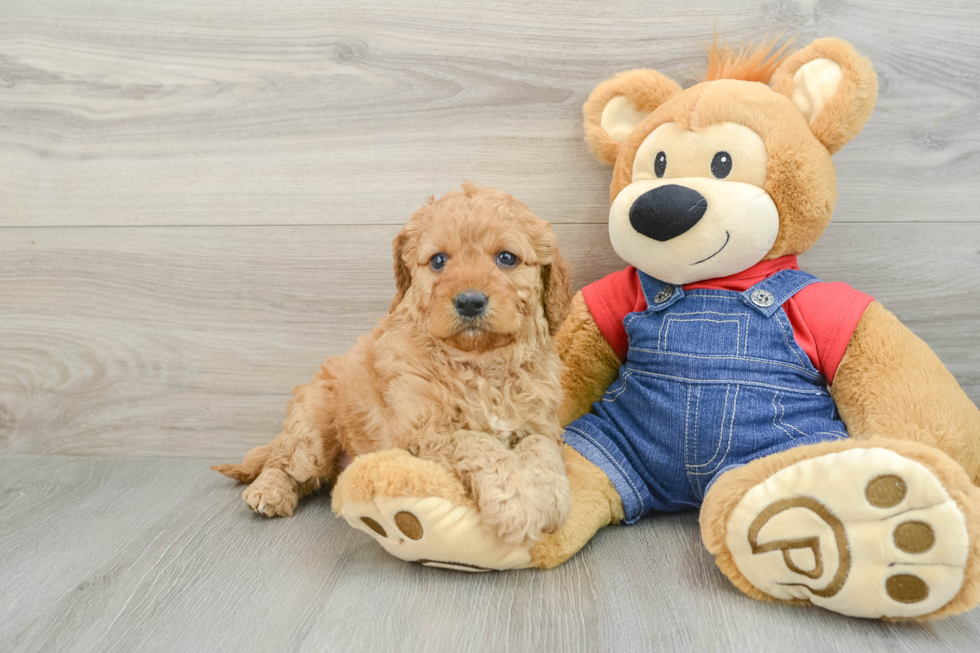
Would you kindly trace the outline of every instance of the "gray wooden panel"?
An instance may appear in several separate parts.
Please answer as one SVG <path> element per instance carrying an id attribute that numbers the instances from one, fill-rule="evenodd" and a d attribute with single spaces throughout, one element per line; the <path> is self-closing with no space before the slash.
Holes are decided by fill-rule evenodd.
<path id="1" fill-rule="evenodd" d="M 341 353 L 385 310 L 391 295 L 390 239 L 423 198 L 453 189 L 463 177 L 505 188 L 555 224 L 581 285 L 620 267 L 605 235 L 609 171 L 590 158 L 581 139 L 580 106 L 594 85 L 619 70 L 653 65 L 687 83 L 705 67 L 701 50 L 716 25 L 735 42 L 786 31 L 800 44 L 827 34 L 851 40 L 874 61 L 883 84 L 879 107 L 864 133 L 836 157 L 841 184 L 836 223 L 803 262 L 808 270 L 873 293 L 935 347 L 975 401 L 980 399 L 980 227 L 978 223 L 980 6 L 970 0 L 910 6 L 901 0 L 648 2 L 636 0 L 597 3 L 350 0 L 275 2 L 144 0 L 3 1 L 0 10 L 0 452 L 163 457 L 119 460 L 7 454 L 0 461 L 0 651 L 240 651 L 715 650 L 886 651 L 975 650 L 980 637 L 980 612 L 931 624 L 890 625 L 750 601 L 728 584 L 701 548 L 694 515 L 679 515 L 608 530 L 559 570 L 471 576 L 401 564 L 330 515 L 325 495 L 307 501 L 293 520 L 264 521 L 243 508 L 239 486 L 206 469 L 274 436 L 291 386 L 307 381 L 325 355 Z"/>
<path id="2" fill-rule="evenodd" d="M 695 514 L 646 519 L 635 526 L 606 528 L 577 556 L 557 570 L 473 574 L 418 567 L 390 557 L 366 536 L 331 515 L 326 494 L 306 499 L 293 519 L 266 520 L 250 513 L 239 498 L 241 487 L 209 470 L 205 460 L 116 459 L 6 455 L 0 458 L 0 551 L 0 649 L 11 652 L 278 651 L 414 651 L 467 653 L 478 651 L 753 651 L 887 652 L 974 651 L 980 638 L 980 611 L 927 624 L 893 624 L 846 618 L 814 608 L 781 606 L 752 601 L 730 585 L 701 546 Z"/>
<path id="3" fill-rule="evenodd" d="M 857 0 L 853 2 L 714 0 L 700 3 L 635 0 L 571 3 L 555 0 L 493 2 L 306 0 L 268 3 L 215 0 L 193 3 L 177 0 L 45 2 L 5 0 L 0 13 L 0 225 L 397 224 L 430 193 L 442 194 L 468 177 L 510 190 L 547 218 L 560 222 L 601 222 L 606 214 L 609 172 L 589 157 L 581 138 L 581 105 L 592 87 L 617 71 L 651 65 L 688 83 L 706 67 L 702 50 L 716 26 L 735 43 L 784 32 L 801 45 L 820 35 L 847 38 L 874 61 L 881 78 L 881 101 L 864 134 L 837 157 L 841 181 L 840 221 L 971 221 L 977 218 L 980 134 L 979 5 L 973 0 L 910 4 L 901 0 Z"/>
<path id="4" fill-rule="evenodd" d="M 326 355 L 342 354 L 387 309 L 393 290 L 389 243 L 399 227 L 318 227 L 6 229 L 0 245 L 0 450 L 31 453 L 240 457 L 249 447 L 264 443 L 278 432 L 290 389 L 309 380 Z M 879 298 L 937 351 L 976 402 L 980 395 L 980 224 L 837 224 L 802 260 L 803 266 L 826 280 L 842 280 Z M 624 266 L 610 248 L 604 225 L 563 225 L 556 228 L 561 245 L 575 266 L 577 287 Z"/>

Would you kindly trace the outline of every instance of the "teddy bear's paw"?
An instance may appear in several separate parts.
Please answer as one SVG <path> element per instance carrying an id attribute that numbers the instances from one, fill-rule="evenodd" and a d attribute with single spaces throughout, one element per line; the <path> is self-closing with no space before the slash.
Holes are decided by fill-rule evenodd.
<path id="1" fill-rule="evenodd" d="M 528 566 L 530 559 L 529 546 L 510 544 L 500 539 L 483 521 L 477 507 L 456 475 L 448 469 L 434 462 L 417 458 L 405 451 L 396 449 L 359 456 L 339 476 L 333 490 L 333 509 L 352 526 L 370 535 L 389 553 L 403 560 L 433 566 L 469 571 L 503 570 Z"/>
<path id="2" fill-rule="evenodd" d="M 341 514 L 351 526 L 370 535 L 389 553 L 403 560 L 429 566 L 472 572 L 481 572 L 526 567 L 530 560 L 529 548 L 505 542 L 497 537 L 482 523 L 480 513 L 472 506 L 458 505 L 447 499 L 436 497 L 376 497 L 369 501 L 352 501 L 344 504 Z"/>
<path id="3" fill-rule="evenodd" d="M 298 502 L 298 495 L 292 481 L 283 470 L 271 468 L 263 471 L 244 491 L 242 496 L 249 508 L 255 512 L 267 517 L 280 516 L 288 517 L 292 516 Z"/>
<path id="4" fill-rule="evenodd" d="M 755 587 L 778 600 L 804 600 L 836 612 L 859 617 L 913 618 L 932 614 L 953 600 L 964 584 L 971 546 L 966 516 L 934 473 L 921 463 L 884 448 L 857 448 L 808 459 L 784 468 L 747 492 L 732 512 L 727 527 L 727 545 L 741 574 Z"/>

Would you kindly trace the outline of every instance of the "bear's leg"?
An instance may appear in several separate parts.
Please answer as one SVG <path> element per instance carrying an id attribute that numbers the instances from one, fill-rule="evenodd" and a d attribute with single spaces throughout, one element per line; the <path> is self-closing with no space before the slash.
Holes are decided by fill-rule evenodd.
<path id="1" fill-rule="evenodd" d="M 885 439 L 847 440 L 804 446 L 774 454 L 723 473 L 711 487 L 701 508 L 702 539 L 721 569 L 738 588 L 753 598 L 814 604 L 836 612 L 859 617 L 900 619 L 931 618 L 967 611 L 980 600 L 980 493 L 962 467 L 941 451 L 913 442 Z"/>
<path id="2" fill-rule="evenodd" d="M 406 561 L 467 571 L 484 571 L 531 567 L 551 568 L 563 562 L 579 550 L 599 528 L 623 518 L 622 504 L 618 494 L 606 475 L 570 447 L 563 445 L 563 454 L 572 494 L 572 511 L 564 526 L 554 533 L 546 534 L 535 544 L 507 544 L 481 522 L 480 513 L 460 480 L 449 470 L 433 462 L 416 458 L 401 449 L 358 456 L 338 479 L 333 491 L 333 509 L 353 527 L 370 535 L 392 555 Z"/>
<path id="3" fill-rule="evenodd" d="M 556 567 L 573 556 L 603 527 L 624 520 L 624 511 L 622 501 L 619 494 L 606 474 L 570 446 L 564 445 L 563 456 L 572 495 L 572 510 L 564 526 L 552 534 L 546 534 L 530 551 L 531 559 L 530 566 L 548 569 Z"/>
<path id="4" fill-rule="evenodd" d="M 468 495 L 465 486 L 453 472 L 435 462 L 414 457 L 405 450 L 394 449 L 358 456 L 340 475 L 332 491 L 332 506 L 335 513 L 345 518 L 349 525 L 370 535 L 390 554 L 408 562 L 473 572 L 526 567 L 530 561 L 529 545 L 505 543 L 482 523 L 476 504 Z"/>

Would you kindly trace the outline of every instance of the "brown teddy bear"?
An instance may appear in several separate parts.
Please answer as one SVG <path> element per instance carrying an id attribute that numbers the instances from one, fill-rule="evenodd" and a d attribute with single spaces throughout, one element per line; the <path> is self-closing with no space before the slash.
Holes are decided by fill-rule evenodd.
<path id="1" fill-rule="evenodd" d="M 815 244 L 831 219 L 837 189 L 831 155 L 856 136 L 872 113 L 878 88 L 874 68 L 845 41 L 822 38 L 790 56 L 770 45 L 739 53 L 713 46 L 706 81 L 686 89 L 652 69 L 625 72 L 597 86 L 584 107 L 586 139 L 598 160 L 614 165 L 609 226 L 613 247 L 630 266 L 582 289 L 556 338 L 563 364 L 565 462 L 573 497 L 572 515 L 561 529 L 535 542 L 505 545 L 482 525 L 476 507 L 450 472 L 397 451 L 360 457 L 341 475 L 333 494 L 334 509 L 401 559 L 471 570 L 556 566 L 573 555 L 604 525 L 635 521 L 646 514 L 699 508 L 703 541 L 721 569 L 739 589 L 754 598 L 816 605 L 852 616 L 899 619 L 936 617 L 966 611 L 980 600 L 980 431 L 980 413 L 929 347 L 872 298 L 841 283 L 824 283 L 797 268 L 796 256 Z M 423 531 L 402 536 L 394 520 L 400 511 L 416 515 Z M 359 519 L 367 513 L 386 522 L 384 538 Z"/>

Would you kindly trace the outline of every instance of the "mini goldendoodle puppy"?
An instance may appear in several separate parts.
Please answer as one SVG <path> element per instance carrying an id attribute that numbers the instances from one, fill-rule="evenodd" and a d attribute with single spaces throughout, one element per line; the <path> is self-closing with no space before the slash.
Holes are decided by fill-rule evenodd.
<path id="1" fill-rule="evenodd" d="M 251 450 L 241 464 L 218 465 L 212 468 L 249 485 L 242 495 L 250 509 L 267 516 L 291 516 L 299 497 L 335 480 L 344 458 L 398 447 L 454 470 L 473 494 L 485 523 L 507 542 L 532 540 L 563 525 L 572 505 L 559 445 L 560 361 L 551 338 L 567 314 L 570 301 L 570 269 L 558 251 L 550 225 L 532 214 L 524 204 L 500 190 L 468 184 L 417 211 L 393 242 L 397 293 L 387 315 L 345 355 L 328 359 L 311 383 L 295 388 L 282 433 L 269 444 Z"/>

